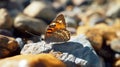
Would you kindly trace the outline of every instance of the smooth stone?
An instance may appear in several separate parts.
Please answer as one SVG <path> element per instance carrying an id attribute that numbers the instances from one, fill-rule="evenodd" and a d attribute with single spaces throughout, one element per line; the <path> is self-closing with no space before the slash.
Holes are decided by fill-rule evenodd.
<path id="1" fill-rule="evenodd" d="M 0 11 L 0 29 L 11 29 L 13 24 L 12 18 L 11 17 L 8 12 L 7 9 L 3 8 L 1 8 Z"/>
<path id="2" fill-rule="evenodd" d="M 48 23 L 50 23 L 50 21 L 51 21 L 56 17 L 56 13 L 53 9 L 51 5 L 48 3 L 48 4 L 42 1 L 32 1 L 31 4 L 28 5 L 23 11 L 23 13 L 30 17 L 32 17 L 36 18 L 34 17 L 42 19 Z"/>
<path id="3" fill-rule="evenodd" d="M 21 14 L 17 16 L 14 21 L 14 27 L 18 30 L 22 32 L 26 32 L 26 31 L 31 33 L 39 35 L 45 33 L 45 32 L 47 25 L 43 20 L 32 18 L 22 14 Z"/>

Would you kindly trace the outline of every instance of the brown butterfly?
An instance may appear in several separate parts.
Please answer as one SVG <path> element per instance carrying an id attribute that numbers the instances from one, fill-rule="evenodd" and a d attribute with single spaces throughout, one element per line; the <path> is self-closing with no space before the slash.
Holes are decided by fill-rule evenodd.
<path id="1" fill-rule="evenodd" d="M 65 42 L 69 40 L 70 38 L 70 34 L 68 30 L 66 29 L 66 25 L 65 21 L 64 16 L 65 15 L 61 14 L 57 16 L 55 20 L 51 22 L 49 26 L 48 26 L 46 31 L 44 40 L 47 42 Z"/>

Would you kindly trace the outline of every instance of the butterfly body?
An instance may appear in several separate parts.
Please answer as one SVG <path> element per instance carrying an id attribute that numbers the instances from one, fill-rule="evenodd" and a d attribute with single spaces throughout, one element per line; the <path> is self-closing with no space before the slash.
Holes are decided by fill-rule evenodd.
<path id="1" fill-rule="evenodd" d="M 50 42 L 64 42 L 69 40 L 70 38 L 70 34 L 68 30 L 66 29 L 66 25 L 64 17 L 61 13 L 56 19 L 56 20 L 51 23 L 47 28 L 47 30 L 45 34 L 45 41 Z"/>

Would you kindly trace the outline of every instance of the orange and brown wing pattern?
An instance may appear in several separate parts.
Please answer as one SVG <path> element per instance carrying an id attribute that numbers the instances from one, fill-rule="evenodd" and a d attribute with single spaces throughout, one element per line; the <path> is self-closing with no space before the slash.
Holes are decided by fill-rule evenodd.
<path id="1" fill-rule="evenodd" d="M 61 13 L 55 20 L 56 21 L 54 21 L 48 26 L 45 36 L 45 41 L 52 42 L 64 42 L 69 40 L 70 39 L 70 35 L 69 31 L 66 30 L 66 25 L 64 17 Z"/>

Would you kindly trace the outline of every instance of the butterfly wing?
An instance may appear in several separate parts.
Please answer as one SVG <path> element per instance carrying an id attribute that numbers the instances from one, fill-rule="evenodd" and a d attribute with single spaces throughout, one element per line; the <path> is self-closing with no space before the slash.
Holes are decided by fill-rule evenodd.
<path id="1" fill-rule="evenodd" d="M 69 31 L 66 30 L 66 25 L 64 17 L 61 13 L 56 19 L 56 20 L 51 23 L 48 27 L 45 35 L 45 41 L 50 42 L 64 42 L 69 40 L 70 39 L 70 35 Z"/>

